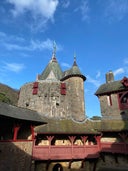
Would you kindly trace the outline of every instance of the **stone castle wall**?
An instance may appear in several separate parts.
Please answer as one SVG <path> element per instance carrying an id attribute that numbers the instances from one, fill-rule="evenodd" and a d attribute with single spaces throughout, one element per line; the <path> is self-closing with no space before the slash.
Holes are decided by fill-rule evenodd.
<path id="1" fill-rule="evenodd" d="M 67 97 L 69 102 L 71 105 L 70 104 L 72 115 L 72 117 L 76 120 L 77 120 L 81 121 L 85 119 L 85 109 L 84 94 L 84 86 L 83 79 L 78 77 L 72 77 L 70 78 L 65 81 L 68 86 L 69 84 L 67 93 L 68 97 Z"/>
<path id="2" fill-rule="evenodd" d="M 110 105 L 109 98 L 107 95 L 101 96 L 99 97 L 101 112 L 103 119 L 114 119 L 114 118 L 118 119 L 122 119 L 122 117 L 120 113 L 121 112 L 119 108 L 118 99 L 117 94 L 111 94 L 111 103 Z"/>
<path id="3" fill-rule="evenodd" d="M 65 81 L 65 88 L 61 87 L 62 82 L 58 81 L 44 81 L 38 82 L 37 94 L 33 94 L 33 87 L 34 83 L 28 83 L 21 87 L 20 92 L 18 104 L 18 106 L 38 111 L 40 113 L 43 115 L 50 117 L 57 118 L 68 118 L 68 119 L 72 118 L 78 121 L 81 121 L 85 119 L 84 100 L 84 94 L 83 79 L 78 77 L 74 77 Z M 61 89 L 65 89 L 63 90 L 61 92 Z"/>
<path id="4" fill-rule="evenodd" d="M 32 170 L 31 165 L 32 146 L 32 141 L 27 141 L 25 142 L 0 142 L 0 170 L 3 171 L 30 171 Z"/>

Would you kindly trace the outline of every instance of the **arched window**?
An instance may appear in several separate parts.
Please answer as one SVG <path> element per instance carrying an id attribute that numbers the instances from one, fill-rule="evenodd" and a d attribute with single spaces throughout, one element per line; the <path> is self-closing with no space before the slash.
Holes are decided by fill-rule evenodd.
<path id="1" fill-rule="evenodd" d="M 61 165 L 62 164 L 55 164 L 54 168 L 53 166 L 53 171 L 63 171 L 63 169 Z"/>

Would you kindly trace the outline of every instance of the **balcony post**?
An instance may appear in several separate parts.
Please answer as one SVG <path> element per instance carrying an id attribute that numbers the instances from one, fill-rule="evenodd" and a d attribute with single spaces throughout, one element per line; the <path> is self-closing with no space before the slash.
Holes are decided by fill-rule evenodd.
<path id="1" fill-rule="evenodd" d="M 35 138 L 34 126 L 32 124 L 30 127 L 31 130 L 32 140 L 36 139 Z"/>
<path id="2" fill-rule="evenodd" d="M 71 156 L 73 159 L 73 147 L 76 136 L 69 136 L 69 138 L 71 142 Z"/>
<path id="3" fill-rule="evenodd" d="M 102 135 L 95 135 L 94 137 L 97 143 L 97 144 L 100 152 L 101 148 L 101 142 L 100 142 Z"/>
<path id="4" fill-rule="evenodd" d="M 87 136 L 81 136 L 82 141 L 84 146 L 85 146 L 87 138 L 89 137 Z"/>
<path id="5" fill-rule="evenodd" d="M 16 141 L 17 139 L 18 132 L 20 128 L 20 126 L 19 125 L 15 125 L 14 128 L 13 141 Z"/>
<path id="6" fill-rule="evenodd" d="M 46 136 L 49 142 L 49 161 L 51 157 L 51 141 L 53 140 L 54 136 Z"/>

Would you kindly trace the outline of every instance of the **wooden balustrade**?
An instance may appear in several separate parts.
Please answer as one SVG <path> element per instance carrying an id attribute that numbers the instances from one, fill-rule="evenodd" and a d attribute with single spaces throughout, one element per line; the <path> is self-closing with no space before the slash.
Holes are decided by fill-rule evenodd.
<path id="1" fill-rule="evenodd" d="M 97 158 L 98 156 L 98 154 L 99 150 L 97 145 L 78 146 L 62 146 L 56 145 L 58 146 L 51 145 L 53 146 L 34 146 L 33 151 L 33 158 L 39 160 L 58 159 L 76 159 L 93 158 Z"/>
<path id="2" fill-rule="evenodd" d="M 120 143 L 105 142 L 101 142 L 99 146 L 99 144 L 97 145 L 64 145 L 50 145 L 46 146 L 46 145 L 39 146 L 35 145 L 33 148 L 33 158 L 36 160 L 54 160 L 70 159 L 68 160 L 75 159 L 80 159 L 91 158 L 95 158 L 99 157 L 100 152 L 118 153 L 123 154 L 128 154 L 128 144 L 122 142 Z"/>

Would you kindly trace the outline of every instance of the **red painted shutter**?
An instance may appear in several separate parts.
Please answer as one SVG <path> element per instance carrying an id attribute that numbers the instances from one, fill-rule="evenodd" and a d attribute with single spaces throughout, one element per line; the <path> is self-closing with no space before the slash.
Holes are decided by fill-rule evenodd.
<path id="1" fill-rule="evenodd" d="M 33 91 L 33 95 L 36 95 L 38 92 L 38 88 L 34 88 Z"/>
<path id="2" fill-rule="evenodd" d="M 38 82 L 34 82 L 33 84 L 33 88 L 38 88 Z"/>
<path id="3" fill-rule="evenodd" d="M 66 95 L 66 89 L 61 89 L 61 95 Z"/>
<path id="4" fill-rule="evenodd" d="M 34 82 L 33 85 L 33 90 L 32 94 L 35 95 L 38 93 L 38 82 Z"/>
<path id="5" fill-rule="evenodd" d="M 61 95 L 66 95 L 66 83 L 61 83 L 60 91 Z"/>
<path id="6" fill-rule="evenodd" d="M 61 83 L 61 89 L 66 89 L 66 83 Z"/>

